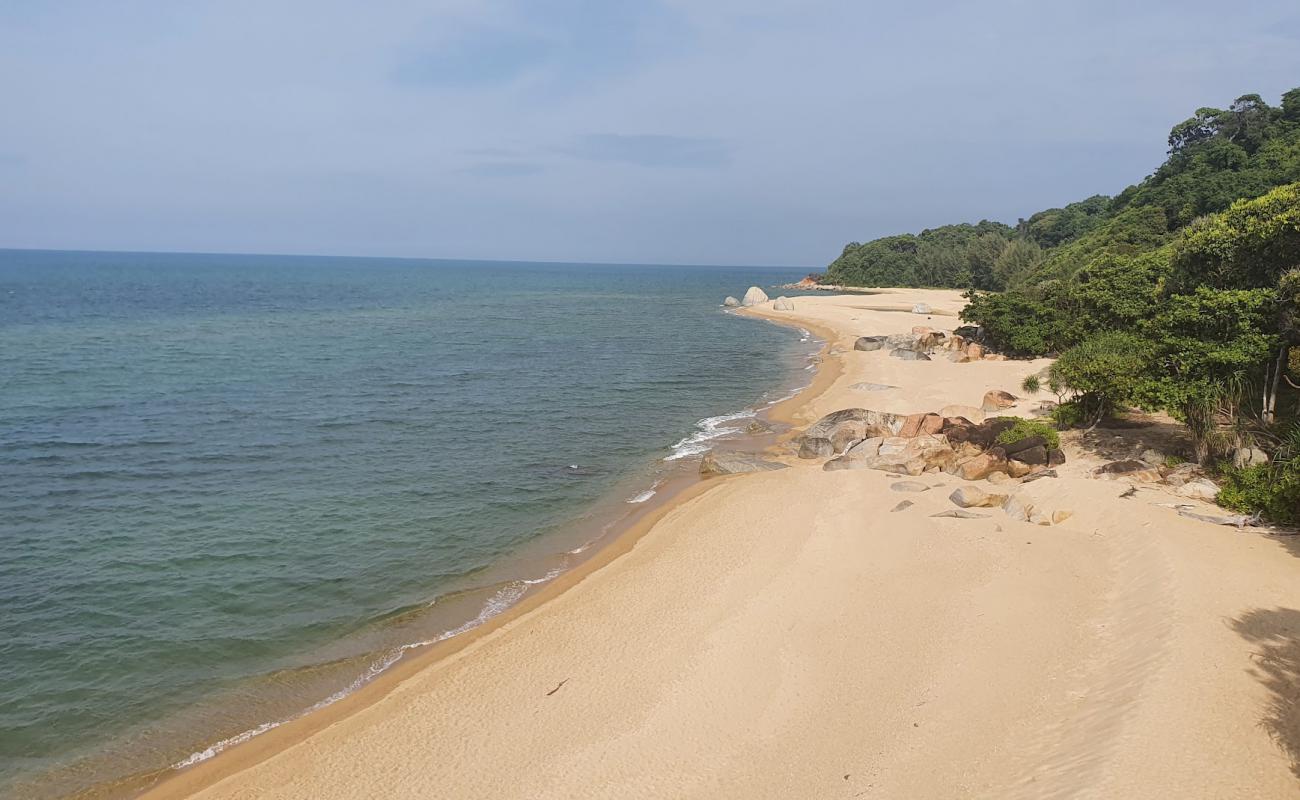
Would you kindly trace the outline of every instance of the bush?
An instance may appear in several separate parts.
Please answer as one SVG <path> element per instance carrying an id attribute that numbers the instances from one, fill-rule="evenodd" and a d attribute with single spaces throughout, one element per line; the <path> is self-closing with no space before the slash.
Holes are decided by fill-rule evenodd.
<path id="1" fill-rule="evenodd" d="M 1014 444 L 1032 436 L 1039 436 L 1043 437 L 1049 450 L 1057 449 L 1060 445 L 1059 436 L 1055 429 L 1043 422 L 1019 418 L 1002 417 L 1001 419 L 1010 419 L 1015 421 L 1012 427 L 1001 432 L 996 438 L 997 442 L 1003 444 Z"/>
<path id="2" fill-rule="evenodd" d="M 1097 335 L 1066 351 L 1049 369 L 1050 378 L 1075 393 L 1075 400 L 1084 418 L 1093 423 L 1130 401 L 1149 368 L 1150 348 L 1144 340 L 1133 334 L 1121 331 L 1109 331 Z"/>
<path id="3" fill-rule="evenodd" d="M 1064 429 L 1079 427 L 1085 424 L 1086 416 L 1081 405 L 1075 402 L 1065 402 L 1052 409 L 1050 416 L 1059 428 Z"/>
<path id="4" fill-rule="evenodd" d="M 1256 465 L 1238 469 L 1226 463 L 1220 466 L 1221 488 L 1217 501 L 1223 507 L 1245 513 L 1259 512 L 1270 520 L 1280 523 L 1300 523 L 1300 476 L 1293 471 L 1278 471 L 1267 465 Z"/>

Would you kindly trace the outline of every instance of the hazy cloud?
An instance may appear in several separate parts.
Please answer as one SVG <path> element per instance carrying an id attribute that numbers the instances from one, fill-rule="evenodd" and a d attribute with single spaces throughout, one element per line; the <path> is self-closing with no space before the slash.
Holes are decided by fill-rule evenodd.
<path id="1" fill-rule="evenodd" d="M 561 151 L 575 157 L 592 161 L 628 163 L 646 167 L 717 167 L 728 163 L 731 146 L 719 139 L 661 135 L 590 134 L 580 137 Z"/>

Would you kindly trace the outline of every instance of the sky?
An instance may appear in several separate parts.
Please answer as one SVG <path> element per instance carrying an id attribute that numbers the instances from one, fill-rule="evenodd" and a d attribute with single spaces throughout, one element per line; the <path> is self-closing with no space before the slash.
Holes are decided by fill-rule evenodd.
<path id="1" fill-rule="evenodd" d="M 1006 222 L 1098 193 L 1113 194 L 1150 173 L 1163 160 L 1168 129 L 1202 106 L 1223 106 L 1252 91 L 1271 103 L 1300 82 L 1300 3 L 1148 2 L 838 2 L 827 0 L 427 0 L 423 2 L 0 0 L 0 247 L 358 255 L 571 261 L 824 266 L 849 242 L 984 217 Z"/>

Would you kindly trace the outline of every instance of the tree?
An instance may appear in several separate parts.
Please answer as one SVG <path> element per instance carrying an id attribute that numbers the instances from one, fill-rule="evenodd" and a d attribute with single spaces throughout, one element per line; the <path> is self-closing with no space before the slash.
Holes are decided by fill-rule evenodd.
<path id="1" fill-rule="evenodd" d="M 1043 249 L 1033 240 L 1026 238 L 1016 238 L 1007 244 L 992 265 L 991 275 L 992 289 L 1003 289 L 1013 286 L 1032 273 L 1044 259 Z"/>
<path id="2" fill-rule="evenodd" d="M 1097 334 L 1063 353 L 1049 369 L 1049 381 L 1062 385 L 1074 393 L 1073 401 L 1082 412 L 1085 419 L 1094 425 L 1114 410 L 1131 402 L 1136 395 L 1149 367 L 1151 348 L 1145 340 L 1131 333 L 1122 331 L 1111 331 Z"/>

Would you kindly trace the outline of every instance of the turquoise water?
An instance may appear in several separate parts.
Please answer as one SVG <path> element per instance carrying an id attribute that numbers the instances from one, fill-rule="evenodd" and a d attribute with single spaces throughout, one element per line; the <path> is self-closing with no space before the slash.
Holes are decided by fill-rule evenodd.
<path id="1" fill-rule="evenodd" d="M 590 510 L 604 497 L 643 499 L 670 468 L 706 447 L 720 417 L 755 408 L 791 387 L 810 346 L 794 331 L 722 313 L 717 303 L 752 283 L 773 284 L 798 278 L 803 270 L 465 262 L 375 259 L 0 251 L 0 794 L 48 795 L 205 756 L 217 740 L 287 717 L 356 685 L 386 666 L 405 644 L 441 638 L 505 607 L 570 563 L 565 532 L 604 519 Z"/>

